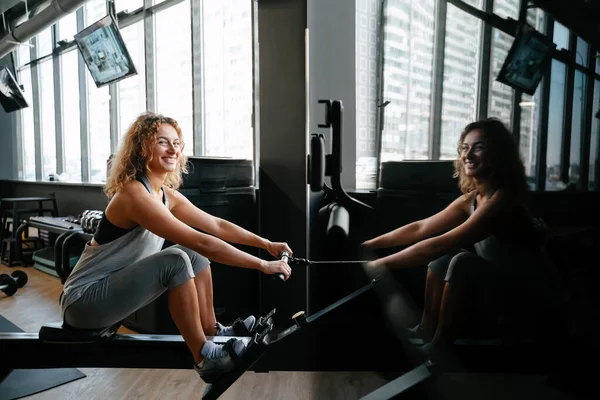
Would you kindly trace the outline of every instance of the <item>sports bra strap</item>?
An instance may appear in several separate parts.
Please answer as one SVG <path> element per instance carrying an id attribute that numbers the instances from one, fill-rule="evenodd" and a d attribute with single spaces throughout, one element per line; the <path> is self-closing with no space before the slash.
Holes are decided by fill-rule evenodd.
<path id="1" fill-rule="evenodd" d="M 149 193 L 152 194 L 152 192 L 149 181 L 145 175 L 140 175 L 135 179 L 142 183 Z M 164 189 L 165 188 L 161 188 L 163 194 L 162 199 L 163 204 L 167 204 L 167 200 L 166 193 Z"/>
<path id="2" fill-rule="evenodd" d="M 471 203 L 471 214 L 473 214 L 477 206 L 476 201 L 478 193 L 479 192 L 475 191 L 475 194 Z M 494 189 L 489 193 L 488 198 L 489 199 L 493 196 L 496 190 L 497 189 Z"/>

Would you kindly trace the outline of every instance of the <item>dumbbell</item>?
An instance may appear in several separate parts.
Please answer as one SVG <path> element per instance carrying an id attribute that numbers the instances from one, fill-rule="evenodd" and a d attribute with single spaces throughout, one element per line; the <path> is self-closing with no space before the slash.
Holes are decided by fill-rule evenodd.
<path id="1" fill-rule="evenodd" d="M 82 215 L 81 220 L 81 225 L 84 232 L 89 233 L 95 233 L 100 220 L 102 219 L 103 213 L 102 211 L 94 210 L 85 210 Z"/>
<path id="2" fill-rule="evenodd" d="M 0 290 L 6 294 L 7 296 L 11 296 L 15 294 L 18 288 L 24 287 L 28 280 L 27 274 L 23 271 L 18 270 L 13 272 L 10 276 L 6 274 L 0 274 Z"/>

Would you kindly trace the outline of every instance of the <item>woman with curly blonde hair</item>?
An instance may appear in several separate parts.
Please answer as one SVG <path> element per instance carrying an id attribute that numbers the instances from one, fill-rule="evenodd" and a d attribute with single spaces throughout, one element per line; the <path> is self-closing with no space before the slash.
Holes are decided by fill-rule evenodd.
<path id="1" fill-rule="evenodd" d="M 515 293 L 527 292 L 528 298 L 538 304 L 552 302 L 551 277 L 547 272 L 534 222 L 523 202 L 528 189 L 523 165 L 511 133 L 502 122 L 494 118 L 490 118 L 471 123 L 462 131 L 458 144 L 454 177 L 458 179 L 462 195 L 443 210 L 433 216 L 406 225 L 364 242 L 364 246 L 371 249 L 398 246 L 409 246 L 398 252 L 371 262 L 371 267 L 384 266 L 395 268 L 404 268 L 428 264 L 426 280 L 424 308 L 420 324 L 408 331 L 409 335 L 431 341 L 421 348 L 428 355 L 444 350 L 456 339 L 465 317 L 469 296 L 480 296 L 475 303 L 487 304 L 490 299 L 494 308 L 499 296 L 510 289 Z"/>
<path id="2" fill-rule="evenodd" d="M 233 328 L 217 323 L 213 307 L 212 280 L 209 259 L 232 266 L 256 269 L 266 274 L 282 273 L 287 280 L 292 270 L 284 261 L 266 261 L 239 250 L 227 242 L 262 248 L 277 258 L 283 251 L 293 254 L 286 243 L 271 242 L 232 223 L 208 214 L 196 207 L 177 190 L 181 183 L 187 160 L 183 153 L 184 143 L 181 129 L 174 119 L 152 113 L 144 113 L 138 117 L 125 134 L 119 151 L 112 161 L 105 191 L 110 200 L 92 240 L 86 244 L 84 252 L 65 283 L 61 300 L 64 323 L 77 329 L 100 329 L 119 323 L 134 312 L 167 292 L 171 316 L 194 357 L 194 368 L 207 383 L 213 382 L 234 367 L 234 362 L 223 346 L 206 340 L 206 336 L 236 336 Z M 233 349 L 239 354 L 244 351 L 244 342 L 235 339 Z M 252 330 L 255 320 L 252 315 L 244 320 L 247 330 Z M 165 239 L 177 244 L 162 250 Z"/>

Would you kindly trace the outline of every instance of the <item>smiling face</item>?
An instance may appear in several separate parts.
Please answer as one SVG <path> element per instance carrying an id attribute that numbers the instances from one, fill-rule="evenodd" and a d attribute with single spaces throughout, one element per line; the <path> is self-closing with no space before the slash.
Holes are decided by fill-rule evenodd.
<path id="1" fill-rule="evenodd" d="M 479 129 L 475 129 L 466 134 L 460 148 L 460 158 L 463 164 L 464 174 L 469 177 L 476 178 L 485 178 L 490 172 L 489 162 L 487 154 L 486 144 L 481 131 Z"/>
<path id="2" fill-rule="evenodd" d="M 172 172 L 176 170 L 181 152 L 181 140 L 177 132 L 174 127 L 167 123 L 162 123 L 159 127 L 156 136 L 156 140 L 153 147 L 152 158 L 148 165 L 151 171 L 158 172 Z"/>

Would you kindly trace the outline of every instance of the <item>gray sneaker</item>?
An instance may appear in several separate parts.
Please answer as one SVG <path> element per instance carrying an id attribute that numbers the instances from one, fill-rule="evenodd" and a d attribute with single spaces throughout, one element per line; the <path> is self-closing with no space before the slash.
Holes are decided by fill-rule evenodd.
<path id="1" fill-rule="evenodd" d="M 201 355 L 205 358 L 199 363 L 194 365 L 195 370 L 206 383 L 213 383 L 219 379 L 223 374 L 232 370 L 235 366 L 235 362 L 225 347 L 225 345 L 217 344 L 208 340 L 201 349 Z M 232 346 L 236 354 L 239 355 L 245 350 L 245 345 L 240 339 L 230 339 L 232 342 Z"/>
<path id="2" fill-rule="evenodd" d="M 421 339 L 425 342 L 429 342 L 433 339 L 433 335 L 432 335 L 428 333 L 422 328 L 421 324 L 417 324 L 415 327 L 406 329 L 406 333 L 409 339 Z"/>
<path id="3" fill-rule="evenodd" d="M 224 326 L 217 322 L 217 331 L 216 336 L 244 336 L 246 335 L 236 334 L 234 330 L 233 326 Z M 244 320 L 244 324 L 249 333 L 254 327 L 254 325 L 256 320 L 254 316 L 251 315 Z"/>

